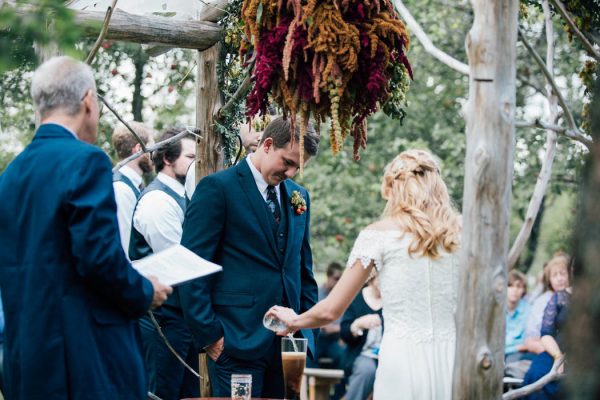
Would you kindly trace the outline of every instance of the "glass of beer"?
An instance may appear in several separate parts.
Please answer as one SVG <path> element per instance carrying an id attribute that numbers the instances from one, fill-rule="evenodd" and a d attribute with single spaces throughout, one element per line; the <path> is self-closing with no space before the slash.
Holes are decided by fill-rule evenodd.
<path id="1" fill-rule="evenodd" d="M 302 338 L 284 337 L 281 342 L 282 350 L 282 364 L 284 377 L 285 393 L 285 400 L 300 400 L 300 394 L 302 379 L 306 361 L 307 347 L 307 339 Z"/>

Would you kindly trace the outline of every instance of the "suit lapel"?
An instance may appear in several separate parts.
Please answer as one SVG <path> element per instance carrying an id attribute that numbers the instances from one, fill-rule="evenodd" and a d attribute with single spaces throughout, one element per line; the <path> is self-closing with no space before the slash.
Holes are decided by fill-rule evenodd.
<path id="1" fill-rule="evenodd" d="M 256 185 L 254 178 L 247 163 L 249 161 L 245 160 L 238 164 L 238 176 L 240 184 L 247 199 L 248 203 L 270 246 L 276 260 L 278 260 L 277 248 L 272 228 L 269 224 L 268 218 L 273 218 L 268 213 L 264 200 Z"/>

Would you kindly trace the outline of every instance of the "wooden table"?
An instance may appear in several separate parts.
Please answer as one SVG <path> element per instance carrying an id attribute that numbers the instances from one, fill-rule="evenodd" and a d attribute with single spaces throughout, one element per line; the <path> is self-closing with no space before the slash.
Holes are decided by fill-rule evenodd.
<path id="1" fill-rule="evenodd" d="M 301 393 L 301 398 L 304 400 L 328 400 L 331 387 L 341 381 L 344 376 L 344 371 L 337 369 L 305 368 L 303 378 Z M 181 399 L 184 400 L 230 400 L 229 397 L 203 397 L 199 398 L 195 398 Z M 252 400 L 279 400 L 277 399 L 252 398 Z"/>

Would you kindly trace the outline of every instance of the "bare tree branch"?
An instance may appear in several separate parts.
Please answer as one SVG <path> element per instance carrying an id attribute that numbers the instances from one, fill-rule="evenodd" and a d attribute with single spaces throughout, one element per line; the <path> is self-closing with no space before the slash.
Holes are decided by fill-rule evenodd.
<path id="1" fill-rule="evenodd" d="M 228 0 L 215 0 L 208 2 L 201 0 L 199 1 L 204 4 L 205 8 L 200 11 L 200 14 L 198 19 L 202 21 L 217 22 L 227 13 L 226 9 L 228 4 Z"/>
<path id="2" fill-rule="evenodd" d="M 85 61 L 86 64 L 91 65 L 91 64 L 97 53 L 97 52 L 105 38 L 108 31 L 109 23 L 118 0 L 113 0 L 112 5 L 108 7 L 101 30 L 97 39 L 93 47 Z"/>
<path id="3" fill-rule="evenodd" d="M 124 120 L 110 104 L 106 101 L 104 97 L 99 94 L 97 94 L 98 97 L 107 108 L 116 116 L 119 121 L 125 125 L 125 126 L 132 134 L 141 147 L 143 152 L 146 152 L 146 145 L 144 142 L 128 123 Z"/>
<path id="4" fill-rule="evenodd" d="M 443 63 L 453 69 L 465 75 L 469 75 L 469 66 L 466 64 L 456 59 L 434 46 L 430 39 L 403 3 L 402 0 L 393 0 L 396 8 L 404 20 L 411 31 L 415 35 L 426 51 Z"/>
<path id="5" fill-rule="evenodd" d="M 551 369 L 548 373 L 537 381 L 525 386 L 518 389 L 511 390 L 507 392 L 502 396 L 502 400 L 512 400 L 523 397 L 529 394 L 539 390 L 544 386 L 549 383 L 565 375 L 558 372 L 559 367 L 563 364 L 565 357 L 563 354 L 562 356 L 555 360 Z"/>
<path id="6" fill-rule="evenodd" d="M 514 268 L 521 253 L 530 236 L 549 182 L 551 177 L 553 164 L 556 150 L 557 133 L 550 129 L 546 129 L 546 146 L 541 168 L 536 183 L 522 226 L 509 252 L 508 259 L 508 270 Z M 544 12 L 547 49 L 546 58 L 546 63 L 549 71 L 553 71 L 554 61 L 554 29 L 552 23 L 552 18 L 547 0 L 542 0 L 542 7 Z M 547 98 L 550 114 L 548 119 L 554 123 L 558 120 L 557 96 L 553 91 L 550 82 L 547 80 Z"/>
<path id="7" fill-rule="evenodd" d="M 571 17 L 561 1 L 559 0 L 549 0 L 555 7 L 569 26 L 573 32 L 582 42 L 584 47 L 589 54 L 591 56 L 600 62 L 600 53 L 596 50 L 592 44 L 582 32 L 578 28 Z"/>
<path id="8" fill-rule="evenodd" d="M 215 115 L 215 119 L 218 120 L 222 117 L 222 115 L 229 111 L 230 108 L 242 97 L 246 95 L 251 88 L 252 81 L 250 75 L 252 68 L 250 68 L 249 73 L 232 96 L 227 102 L 227 103 L 220 108 Z"/>
<path id="9" fill-rule="evenodd" d="M 550 124 L 542 121 L 538 119 L 532 121 L 517 121 L 514 125 L 518 128 L 524 128 L 533 127 L 540 128 L 548 130 L 552 130 L 560 135 L 570 139 L 581 143 L 590 149 L 593 143 L 591 137 L 585 134 L 580 131 L 573 131 L 564 127 L 554 124 Z"/>
<path id="10" fill-rule="evenodd" d="M 176 142 L 180 140 L 188 134 L 192 134 L 198 137 L 202 137 L 198 134 L 200 130 L 196 129 L 192 130 L 188 128 L 186 128 L 176 135 L 170 138 L 163 141 L 157 143 L 152 146 L 148 147 L 144 150 L 141 150 L 135 153 L 123 160 L 116 164 L 112 171 L 115 172 L 128 163 L 138 158 L 144 154 L 153 152 L 166 146 Z"/>
<path id="11" fill-rule="evenodd" d="M 528 79 L 521 77 L 517 76 L 517 80 L 524 86 L 526 86 L 532 88 L 535 92 L 540 94 L 544 94 L 544 93 L 543 89 L 536 85 L 535 83 Z"/>
<path id="12" fill-rule="evenodd" d="M 548 82 L 552 87 L 553 90 L 557 97 L 558 101 L 562 108 L 566 119 L 567 125 L 569 126 L 570 130 L 581 133 L 575 122 L 573 115 L 567 105 L 567 104 L 550 72 L 539 55 L 531 46 L 520 29 L 517 31 L 522 42 L 533 57 L 536 62 L 542 71 Z"/>

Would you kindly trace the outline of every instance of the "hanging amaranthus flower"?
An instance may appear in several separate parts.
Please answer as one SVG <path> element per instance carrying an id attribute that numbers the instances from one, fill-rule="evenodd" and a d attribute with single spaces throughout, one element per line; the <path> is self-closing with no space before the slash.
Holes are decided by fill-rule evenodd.
<path id="1" fill-rule="evenodd" d="M 357 160 L 360 147 L 365 149 L 367 138 L 367 117 L 381 108 L 394 117 L 404 118 L 404 103 L 412 71 L 405 53 L 409 45 L 409 36 L 389 0 L 244 0 L 242 11 L 246 40 L 240 45 L 240 54 L 256 58 L 253 73 L 254 86 L 248 96 L 246 114 L 249 119 L 259 112 L 265 114 L 270 95 L 283 110 L 284 115 L 290 115 L 294 125 L 299 115 L 301 143 L 310 117 L 314 118 L 318 125 L 330 118 L 330 136 L 332 152 L 339 152 L 347 135 L 354 137 L 354 155 Z"/>

